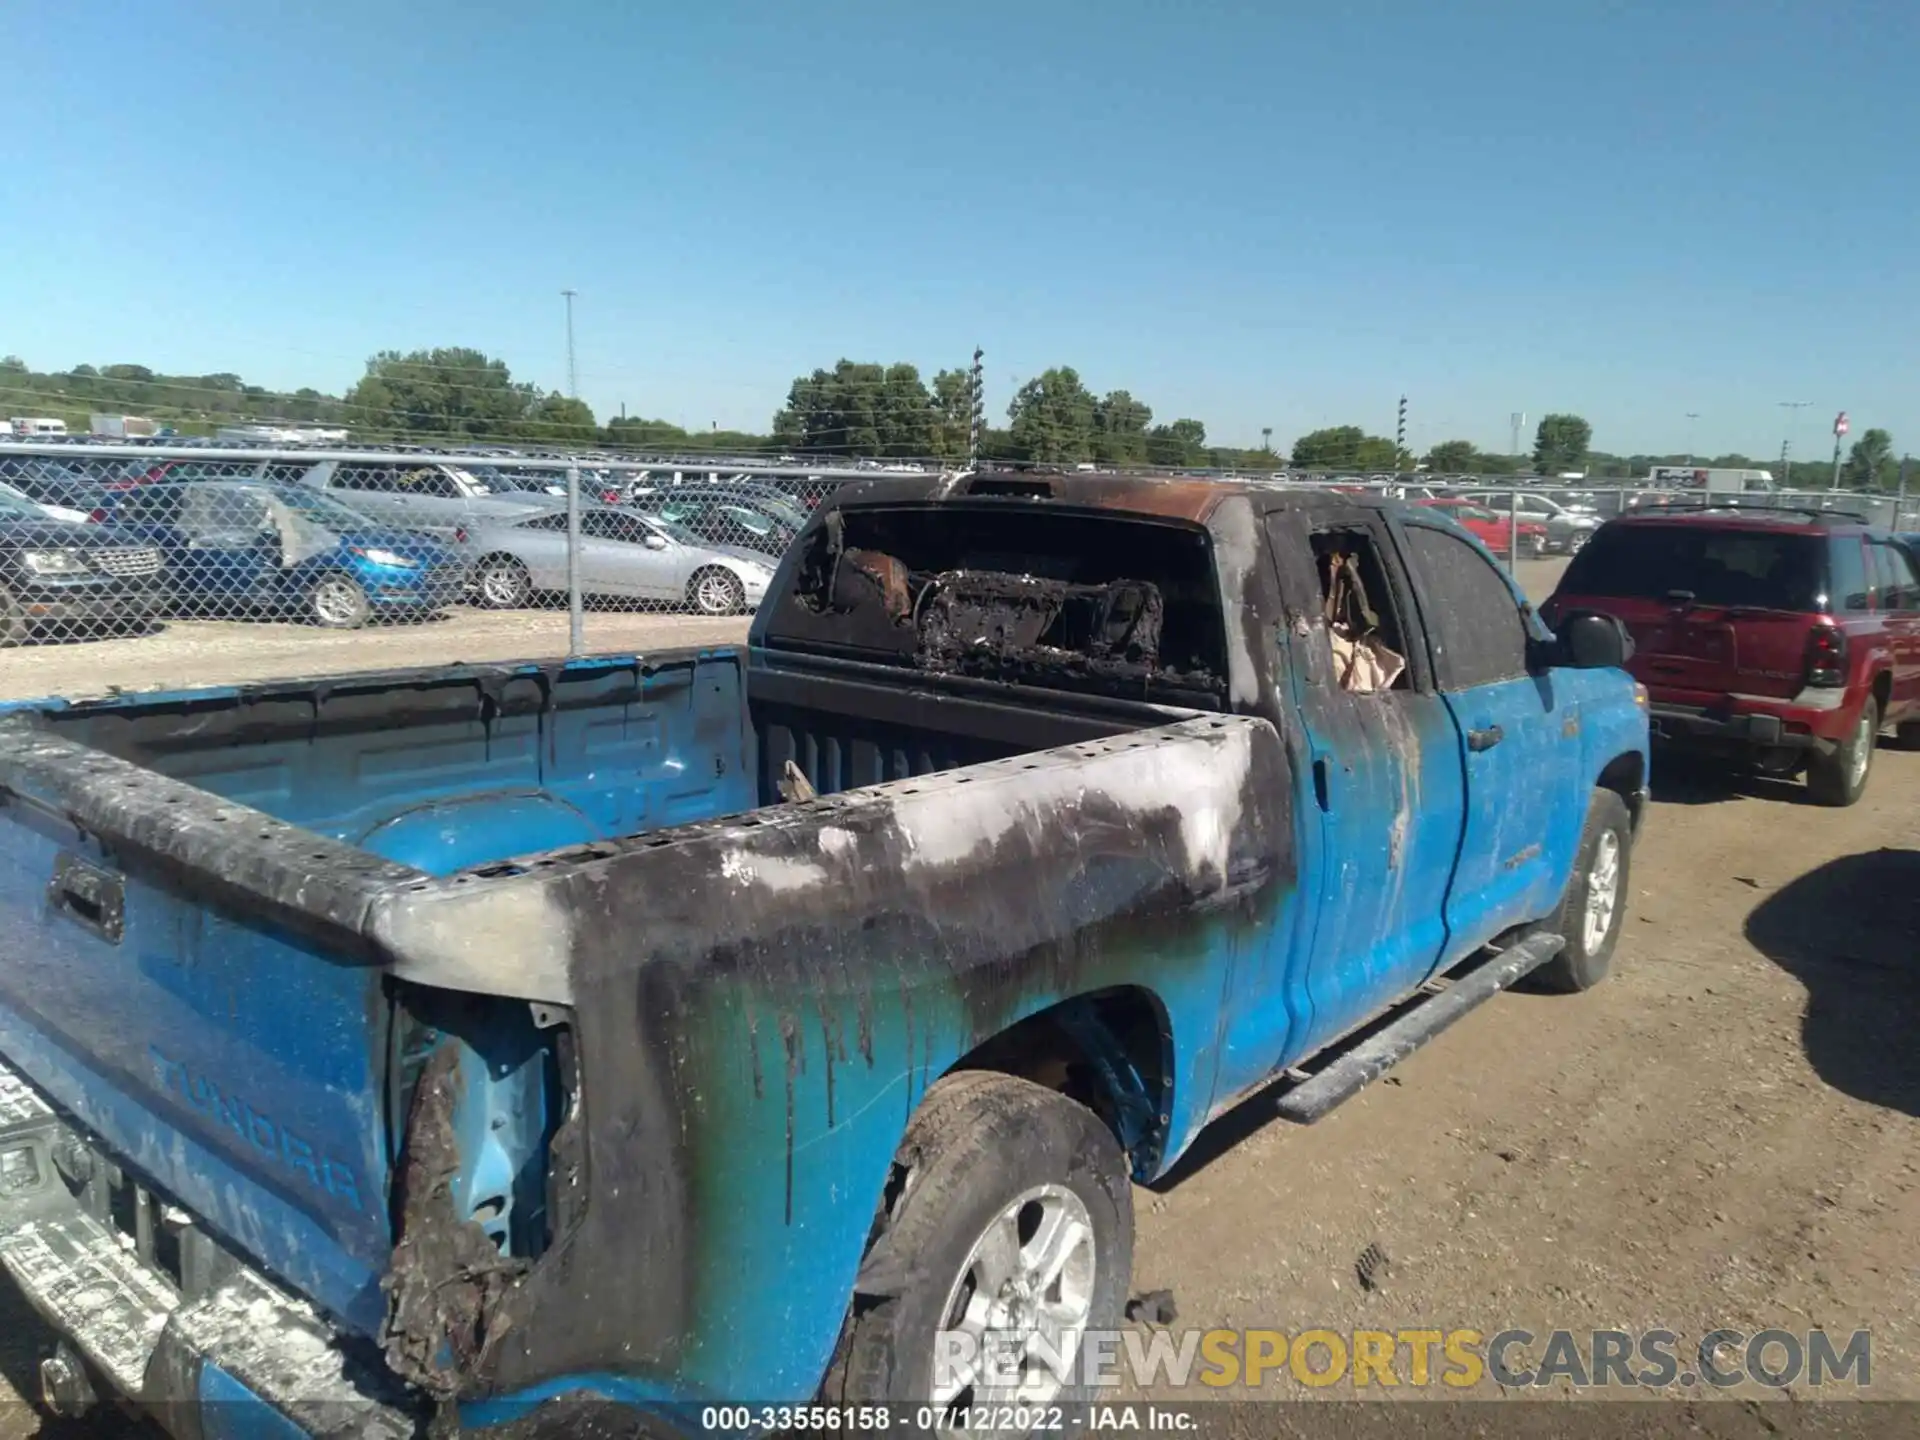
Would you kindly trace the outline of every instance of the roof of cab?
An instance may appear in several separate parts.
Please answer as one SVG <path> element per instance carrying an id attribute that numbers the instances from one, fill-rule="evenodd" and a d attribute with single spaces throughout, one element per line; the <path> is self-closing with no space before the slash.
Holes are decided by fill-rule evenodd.
<path id="1" fill-rule="evenodd" d="M 1274 498 L 1306 507 L 1398 504 L 1382 495 L 1342 493 L 1264 480 L 1221 479 L 1152 472 L 1095 474 L 1041 470 L 985 470 L 942 476 L 887 477 L 852 482 L 833 493 L 837 503 L 869 504 L 989 499 L 1051 501 L 1073 506 L 1108 509 L 1156 518 L 1185 520 L 1205 524 L 1224 501 L 1236 497 Z"/>

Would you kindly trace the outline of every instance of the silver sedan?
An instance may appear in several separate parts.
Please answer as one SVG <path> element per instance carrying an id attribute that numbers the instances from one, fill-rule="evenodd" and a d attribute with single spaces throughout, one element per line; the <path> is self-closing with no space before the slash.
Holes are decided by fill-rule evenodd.
<path id="1" fill-rule="evenodd" d="M 757 608 L 774 573 L 767 557 L 745 550 L 708 544 L 679 526 L 628 510 L 599 505 L 581 507 L 580 577 L 583 595 L 673 603 L 710 615 L 730 615 Z M 519 608 L 539 592 L 564 592 L 568 584 L 566 508 L 560 504 L 516 520 L 468 525 L 466 552 L 473 559 L 472 582 L 480 603 L 491 608 Z"/>

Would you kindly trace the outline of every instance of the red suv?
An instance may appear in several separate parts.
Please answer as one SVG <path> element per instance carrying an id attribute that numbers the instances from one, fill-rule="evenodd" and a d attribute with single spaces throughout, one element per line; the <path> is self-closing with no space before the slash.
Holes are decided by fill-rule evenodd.
<path id="1" fill-rule="evenodd" d="M 1649 690 L 1652 732 L 1656 740 L 1746 758 L 1768 774 L 1805 774 L 1813 798 L 1827 805 L 1851 805 L 1865 790 L 1878 733 L 1893 724 L 1904 743 L 1920 742 L 1920 561 L 1901 539 L 1840 512 L 1704 508 L 1633 513 L 1606 523 L 1573 559 L 1541 614 L 1550 626 L 1569 613 L 1595 610 L 1623 620 L 1636 642 L 1630 670 Z"/>

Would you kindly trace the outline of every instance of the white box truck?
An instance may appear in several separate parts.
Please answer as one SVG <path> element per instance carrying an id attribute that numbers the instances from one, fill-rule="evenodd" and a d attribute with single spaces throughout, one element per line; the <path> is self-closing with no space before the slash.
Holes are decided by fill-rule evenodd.
<path id="1" fill-rule="evenodd" d="M 1710 468 L 1683 466 L 1655 466 L 1650 469 L 1649 481 L 1652 488 L 1706 494 L 1736 494 L 1771 492 L 1775 487 L 1771 474 L 1764 469 Z"/>
<path id="2" fill-rule="evenodd" d="M 159 428 L 153 420 L 138 416 L 101 414 L 90 415 L 90 432 L 94 437 L 114 439 L 149 438 L 155 436 Z"/>

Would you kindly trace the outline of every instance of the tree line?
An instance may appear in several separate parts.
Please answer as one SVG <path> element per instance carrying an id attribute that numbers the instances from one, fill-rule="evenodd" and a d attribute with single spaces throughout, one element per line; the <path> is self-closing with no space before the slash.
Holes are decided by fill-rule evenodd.
<path id="1" fill-rule="evenodd" d="M 528 443 L 561 446 L 605 445 L 658 452 L 960 461 L 968 457 L 977 406 L 970 375 L 961 368 L 942 369 L 926 381 L 914 364 L 840 361 L 795 378 L 767 433 L 688 429 L 664 420 L 622 416 L 601 423 L 585 402 L 514 379 L 506 363 L 469 347 L 376 353 L 355 385 L 338 398 L 307 387 L 284 394 L 246 383 L 237 374 L 167 375 L 137 364 L 79 365 L 62 372 L 35 372 L 19 356 L 0 357 L 0 414 L 53 414 L 82 432 L 92 411 L 139 413 L 187 434 L 209 434 L 220 426 L 250 421 L 340 426 L 364 440 Z M 1417 457 L 1358 425 L 1329 426 L 1299 437 L 1288 452 L 1210 444 L 1204 423 L 1190 416 L 1157 423 L 1151 406 L 1127 389 L 1092 392 L 1074 367 L 1057 365 L 1021 384 L 998 427 L 979 417 L 982 459 L 996 463 L 1308 471 L 1493 476 L 1579 474 L 1594 480 L 1630 480 L 1661 464 L 1763 469 L 1782 482 L 1787 468 L 1777 459 L 1610 453 L 1592 449 L 1592 426 L 1578 414 L 1544 415 L 1525 457 L 1488 452 L 1463 439 L 1442 440 Z M 1870 427 L 1854 442 L 1841 468 L 1848 488 L 1892 489 L 1901 468 L 1889 431 Z M 1792 462 L 1803 484 L 1831 483 L 1831 463 L 1811 455 Z"/>

